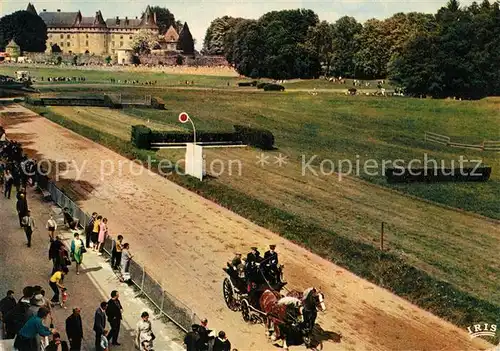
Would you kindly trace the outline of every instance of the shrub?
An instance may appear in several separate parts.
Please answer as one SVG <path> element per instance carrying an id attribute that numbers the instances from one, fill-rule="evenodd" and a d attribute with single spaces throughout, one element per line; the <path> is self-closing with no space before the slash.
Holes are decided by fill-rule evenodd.
<path id="1" fill-rule="evenodd" d="M 240 87 L 246 87 L 253 86 L 253 82 L 239 82 L 238 85 Z"/>
<path id="2" fill-rule="evenodd" d="M 274 143 L 274 136 L 269 130 L 254 128 L 246 126 L 238 125 L 234 125 L 234 129 L 239 136 L 239 138 L 243 143 L 260 148 L 266 150 L 272 150 Z"/>
<path id="3" fill-rule="evenodd" d="M 143 125 L 134 125 L 136 126 L 132 126 L 131 136 L 131 140 L 132 142 L 137 148 L 142 149 L 150 149 L 151 147 L 151 137 L 152 133 L 151 129 Z"/>
<path id="4" fill-rule="evenodd" d="M 269 83 L 268 83 L 263 82 L 259 83 L 256 85 L 257 89 L 264 89 L 265 86 L 269 84 Z"/>
<path id="5" fill-rule="evenodd" d="M 185 132 L 161 131 L 152 131 L 150 137 L 150 143 L 184 143 L 193 142 L 193 133 Z M 234 132 L 197 132 L 196 139 L 197 142 L 236 142 L 241 141 L 238 134 Z"/>
<path id="6" fill-rule="evenodd" d="M 285 90 L 284 86 L 276 84 L 268 84 L 263 87 L 264 91 L 283 91 Z"/>
<path id="7" fill-rule="evenodd" d="M 176 60 L 176 64 L 179 65 L 183 65 L 184 61 L 184 57 L 181 55 L 177 55 Z"/>

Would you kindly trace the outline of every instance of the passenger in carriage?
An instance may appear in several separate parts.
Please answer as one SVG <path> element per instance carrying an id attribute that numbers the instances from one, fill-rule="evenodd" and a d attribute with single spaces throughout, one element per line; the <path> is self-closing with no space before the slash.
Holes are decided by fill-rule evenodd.
<path id="1" fill-rule="evenodd" d="M 236 271 L 237 269 L 237 267 L 242 264 L 241 253 L 237 252 L 236 251 L 235 256 L 230 263 L 229 263 L 231 267 L 233 267 Z"/>

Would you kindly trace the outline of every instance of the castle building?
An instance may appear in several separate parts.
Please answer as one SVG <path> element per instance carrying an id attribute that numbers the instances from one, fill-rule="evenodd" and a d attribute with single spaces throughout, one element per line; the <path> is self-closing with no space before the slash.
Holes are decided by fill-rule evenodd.
<path id="1" fill-rule="evenodd" d="M 51 52 L 52 46 L 57 45 L 63 53 L 109 55 L 116 55 L 117 51 L 127 49 L 131 47 L 134 34 L 139 31 L 145 29 L 158 33 L 158 26 L 156 20 L 156 15 L 148 5 L 141 18 L 120 18 L 118 17 L 104 20 L 101 11 L 97 11 L 94 17 L 83 17 L 80 11 L 76 12 L 63 12 L 59 9 L 55 12 L 48 12 L 44 9 L 38 14 L 34 6 L 30 3 L 28 6 L 27 11 L 39 15 L 46 25 L 48 38 L 47 43 L 47 52 Z M 179 37 L 169 30 L 171 38 Z M 171 28 L 176 34 L 175 29 Z"/>

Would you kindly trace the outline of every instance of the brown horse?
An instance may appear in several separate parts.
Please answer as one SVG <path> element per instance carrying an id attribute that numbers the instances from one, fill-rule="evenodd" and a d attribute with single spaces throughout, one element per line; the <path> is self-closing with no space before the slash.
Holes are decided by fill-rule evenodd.
<path id="1" fill-rule="evenodd" d="M 266 313 L 266 326 L 268 335 L 272 333 L 272 337 L 273 341 L 283 339 L 283 349 L 288 351 L 286 330 L 293 324 L 298 324 L 300 317 L 300 310 L 301 302 L 298 298 L 287 296 L 289 297 L 282 297 L 278 292 L 267 289 L 265 290 L 260 298 L 259 302 L 262 312 Z"/>

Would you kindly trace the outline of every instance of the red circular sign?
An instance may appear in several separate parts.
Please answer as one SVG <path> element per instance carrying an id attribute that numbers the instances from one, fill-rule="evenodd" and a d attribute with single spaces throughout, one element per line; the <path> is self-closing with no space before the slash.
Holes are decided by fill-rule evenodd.
<path id="1" fill-rule="evenodd" d="M 183 112 L 179 114 L 179 121 L 182 123 L 186 123 L 189 119 L 189 117 L 187 113 Z"/>

